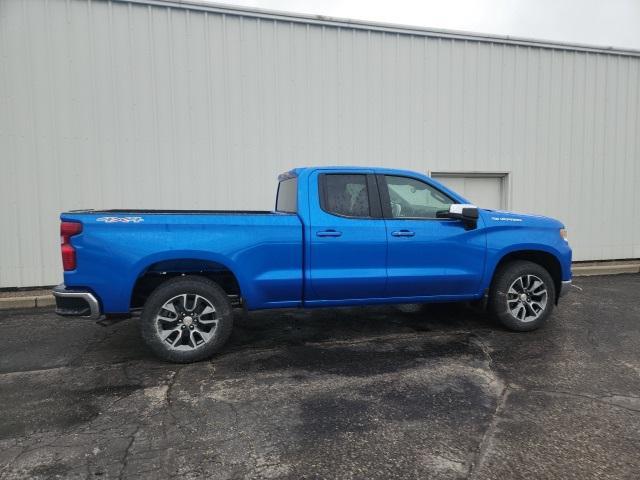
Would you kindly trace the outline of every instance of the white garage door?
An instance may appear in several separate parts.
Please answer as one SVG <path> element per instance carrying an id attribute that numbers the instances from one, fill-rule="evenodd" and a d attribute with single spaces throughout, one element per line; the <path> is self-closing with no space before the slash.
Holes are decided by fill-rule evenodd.
<path id="1" fill-rule="evenodd" d="M 432 177 L 466 198 L 476 205 L 482 208 L 503 210 L 507 209 L 505 190 L 505 181 L 506 175 L 486 174 L 445 174 L 433 173 Z"/>

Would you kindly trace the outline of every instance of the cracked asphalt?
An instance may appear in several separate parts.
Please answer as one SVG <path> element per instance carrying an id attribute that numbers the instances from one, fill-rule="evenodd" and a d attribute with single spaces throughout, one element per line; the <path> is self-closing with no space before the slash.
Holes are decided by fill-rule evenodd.
<path id="1" fill-rule="evenodd" d="M 0 478 L 359 478 L 503 479 L 508 478 L 639 478 L 640 469 L 640 274 L 576 279 L 577 290 L 564 299 L 551 321 L 541 330 L 529 333 L 509 333 L 478 312 L 459 305 L 432 305 L 417 311 L 401 311 L 394 307 L 302 311 L 286 310 L 237 315 L 234 334 L 225 350 L 210 361 L 185 366 L 161 363 L 141 343 L 135 318 L 105 328 L 87 320 L 57 318 L 50 310 L 0 312 Z"/>

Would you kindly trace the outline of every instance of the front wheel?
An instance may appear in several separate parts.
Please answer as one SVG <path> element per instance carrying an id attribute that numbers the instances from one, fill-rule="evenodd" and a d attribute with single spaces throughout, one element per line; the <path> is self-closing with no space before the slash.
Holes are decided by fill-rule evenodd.
<path id="1" fill-rule="evenodd" d="M 232 309 L 226 293 L 215 283 L 205 278 L 196 276 L 184 276 L 169 280 L 159 286 L 148 298 L 142 312 L 140 325 L 142 338 L 157 356 L 165 360 L 178 363 L 190 363 L 208 358 L 218 351 L 228 339 L 232 329 Z"/>
<path id="2" fill-rule="evenodd" d="M 508 329 L 516 331 L 528 331 L 537 329 L 545 322 L 550 315 L 555 304 L 556 293 L 554 282 L 547 270 L 538 264 L 527 261 L 513 261 L 500 268 L 496 273 L 489 294 L 489 308 L 492 314 Z"/>

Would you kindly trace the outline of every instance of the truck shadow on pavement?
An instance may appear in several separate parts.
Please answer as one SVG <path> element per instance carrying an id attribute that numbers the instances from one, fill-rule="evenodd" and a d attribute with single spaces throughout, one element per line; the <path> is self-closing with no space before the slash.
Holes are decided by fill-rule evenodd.
<path id="1" fill-rule="evenodd" d="M 288 310 L 245 314 L 237 311 L 233 334 L 228 344 L 217 357 L 242 353 L 248 354 L 236 358 L 233 364 L 233 374 L 254 370 L 275 372 L 289 369 L 357 377 L 390 372 L 405 368 L 413 368 L 415 361 L 421 359 L 442 359 L 464 355 L 482 356 L 482 350 L 471 331 L 481 329 L 500 328 L 485 314 L 459 304 L 414 305 L 406 312 L 397 307 L 374 307 L 319 309 L 310 311 Z M 259 356 L 251 355 L 254 350 L 260 352 Z"/>
<path id="2" fill-rule="evenodd" d="M 343 308 L 332 308 L 308 310 L 280 310 L 245 313 L 236 310 L 233 333 L 227 346 L 224 351 L 233 351 L 248 347 L 265 348 L 323 342 L 345 342 L 388 335 L 405 335 L 429 332 L 433 334 L 447 334 L 468 332 L 472 330 L 497 328 L 502 329 L 487 314 L 462 304 L 444 304 Z"/>

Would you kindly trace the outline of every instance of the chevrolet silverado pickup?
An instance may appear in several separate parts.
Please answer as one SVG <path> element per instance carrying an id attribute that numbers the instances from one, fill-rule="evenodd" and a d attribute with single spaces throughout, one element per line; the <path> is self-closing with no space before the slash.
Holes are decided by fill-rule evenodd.
<path id="1" fill-rule="evenodd" d="M 480 301 L 505 327 L 519 332 L 541 327 L 571 283 L 571 252 L 563 223 L 546 217 L 480 209 L 428 176 L 408 171 L 377 168 L 320 167 L 295 169 L 279 176 L 275 211 L 215 211 L 91 210 L 73 211 L 61 214 L 61 247 L 65 282 L 54 289 L 57 314 L 94 318 L 140 311 L 141 338 L 160 358 L 176 362 L 191 362 L 210 357 L 224 345 L 232 329 L 232 307 L 243 306 L 246 310 L 464 301 Z"/>

